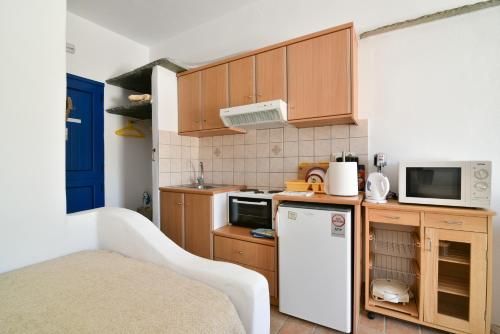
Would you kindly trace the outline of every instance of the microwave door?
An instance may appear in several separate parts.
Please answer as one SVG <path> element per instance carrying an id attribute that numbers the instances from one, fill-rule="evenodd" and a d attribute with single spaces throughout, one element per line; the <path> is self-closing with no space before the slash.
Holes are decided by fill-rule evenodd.
<path id="1" fill-rule="evenodd" d="M 467 173 L 465 163 L 462 167 L 460 163 L 451 163 L 442 162 L 433 164 L 431 163 L 425 165 L 425 167 L 408 165 L 401 171 L 404 173 L 403 184 L 404 191 L 400 199 L 404 202 L 441 205 L 466 206 L 467 202 L 466 196 L 468 185 Z"/>

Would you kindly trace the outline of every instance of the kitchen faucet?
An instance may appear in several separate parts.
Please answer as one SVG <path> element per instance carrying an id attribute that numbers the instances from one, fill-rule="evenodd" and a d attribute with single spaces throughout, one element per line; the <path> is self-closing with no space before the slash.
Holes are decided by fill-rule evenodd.
<path id="1" fill-rule="evenodd" d="M 203 187 L 204 183 L 204 169 L 203 162 L 200 161 L 199 166 L 200 164 L 200 175 L 197 177 L 198 187 Z"/>

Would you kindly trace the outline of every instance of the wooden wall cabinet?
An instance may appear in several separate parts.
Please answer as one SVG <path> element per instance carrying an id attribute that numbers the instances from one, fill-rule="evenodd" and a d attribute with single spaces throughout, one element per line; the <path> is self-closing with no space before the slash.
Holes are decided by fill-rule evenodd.
<path id="1" fill-rule="evenodd" d="M 256 93 L 256 102 L 262 102 L 280 99 L 287 102 L 286 71 L 286 47 L 281 47 L 275 49 L 263 52 L 256 55 Z"/>
<path id="2" fill-rule="evenodd" d="M 212 258 L 212 237 L 211 233 L 213 228 L 212 213 L 212 196 L 187 193 L 161 191 L 161 230 L 166 236 L 191 253 L 203 257 L 210 259 Z"/>
<path id="3" fill-rule="evenodd" d="M 297 127 L 303 127 L 334 124 L 348 124 L 357 122 L 357 39 L 352 22 L 340 26 L 290 40 L 178 74 L 178 79 L 200 73 L 198 80 L 204 82 L 201 89 L 179 82 L 179 118 L 188 118 L 179 125 L 190 124 L 191 126 L 180 126 L 180 134 L 205 135 L 212 135 L 220 124 L 215 109 L 225 103 L 224 96 L 228 89 L 229 95 L 229 103 L 231 107 L 279 99 L 288 101 L 288 122 Z M 185 111 L 197 104 L 201 100 L 201 109 L 208 108 L 207 116 L 198 118 L 193 116 L 195 111 Z M 213 81 L 224 77 L 224 68 L 219 68 L 219 72 L 210 74 L 205 71 L 227 65 L 228 81 L 225 86 L 221 81 Z M 191 88 L 199 90 L 191 93 L 181 92 L 182 89 Z M 197 120 L 202 120 L 203 126 L 198 125 Z M 197 94 L 202 94 L 198 99 Z"/>
<path id="4" fill-rule="evenodd" d="M 288 102 L 288 121 L 294 126 L 311 126 L 321 124 L 356 122 L 356 113 L 353 102 L 355 91 L 352 65 L 356 60 L 354 56 L 356 40 L 352 29 L 345 29 L 309 39 L 287 46 Z"/>
<path id="5" fill-rule="evenodd" d="M 202 103 L 201 94 L 201 72 L 195 72 L 178 78 L 178 99 L 179 133 L 197 131 L 202 129 L 201 114 Z"/>
<path id="6" fill-rule="evenodd" d="M 225 127 L 220 117 L 220 109 L 225 108 L 229 106 L 228 83 L 228 64 L 221 64 L 201 71 L 202 81 L 202 87 L 201 91 L 202 95 L 202 113 L 203 129 L 216 129 Z"/>
<path id="7" fill-rule="evenodd" d="M 240 133 L 245 133 L 240 129 L 233 129 L 225 127 L 220 117 L 220 109 L 229 107 L 228 64 L 221 64 L 200 71 L 194 72 L 178 78 L 178 99 L 179 133 L 194 136 L 207 136 Z"/>
<path id="8" fill-rule="evenodd" d="M 229 62 L 229 75 L 230 105 L 231 107 L 255 103 L 256 99 L 255 88 L 255 56 L 250 56 Z"/>
<path id="9" fill-rule="evenodd" d="M 393 202 L 381 205 L 365 203 L 365 256 L 366 260 L 365 277 L 365 308 L 370 311 L 455 333 L 489 333 L 491 320 L 492 274 L 492 220 L 493 212 L 486 210 L 467 209 L 417 205 L 404 205 Z M 370 288 L 372 280 L 377 278 L 389 278 L 401 280 L 408 280 L 415 297 L 409 304 L 399 304 L 374 300 Z"/>

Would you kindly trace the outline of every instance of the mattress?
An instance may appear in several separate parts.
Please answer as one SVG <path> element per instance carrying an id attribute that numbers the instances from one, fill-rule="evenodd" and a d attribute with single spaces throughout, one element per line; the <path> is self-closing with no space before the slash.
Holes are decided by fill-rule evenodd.
<path id="1" fill-rule="evenodd" d="M 0 333 L 244 333 L 244 329 L 234 306 L 226 295 L 202 283 L 185 277 L 164 267 L 132 259 L 117 253 L 106 251 L 83 251 L 6 273 L 0 275 Z"/>

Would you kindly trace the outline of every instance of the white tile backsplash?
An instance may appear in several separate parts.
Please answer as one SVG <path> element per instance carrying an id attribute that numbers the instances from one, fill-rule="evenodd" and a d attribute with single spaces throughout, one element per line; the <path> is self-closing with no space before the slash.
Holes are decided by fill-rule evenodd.
<path id="1" fill-rule="evenodd" d="M 277 128 L 275 129 L 270 129 L 270 133 L 269 140 L 271 143 L 282 143 L 283 141 L 284 135 L 283 128 Z"/>
<path id="2" fill-rule="evenodd" d="M 368 165 L 368 120 L 359 120 L 358 125 L 339 125 L 305 128 L 298 129 L 288 125 L 283 128 L 256 130 L 248 130 L 246 134 L 208 137 L 200 138 L 181 136 L 174 132 L 160 131 L 159 159 L 160 179 L 160 185 L 175 185 L 192 182 L 199 174 L 199 161 L 204 161 L 205 183 L 244 184 L 250 187 L 258 187 L 264 189 L 282 189 L 286 180 L 296 179 L 297 175 L 298 164 L 302 162 L 319 162 L 328 161 L 331 153 L 338 154 L 343 151 L 356 153 L 359 157 L 360 164 Z"/>
<path id="3" fill-rule="evenodd" d="M 313 140 L 314 138 L 314 128 L 300 128 L 299 131 L 299 141 Z"/>
<path id="4" fill-rule="evenodd" d="M 315 140 L 314 145 L 314 156 L 329 156 L 331 152 L 331 141 L 328 139 L 323 139 L 319 140 Z"/>
<path id="5" fill-rule="evenodd" d="M 245 135 L 245 144 L 256 144 L 256 130 L 254 129 L 249 129 Z"/>
<path id="6" fill-rule="evenodd" d="M 288 126 L 284 128 L 284 140 L 285 142 L 290 141 L 298 141 L 298 130 L 297 128 L 290 126 Z"/>
<path id="7" fill-rule="evenodd" d="M 257 158 L 256 164 L 256 168 L 257 172 L 269 172 L 269 158 Z"/>
<path id="8" fill-rule="evenodd" d="M 284 167 L 283 166 L 283 158 L 270 158 L 269 164 L 269 168 L 270 172 L 283 172 Z"/>
<path id="9" fill-rule="evenodd" d="M 331 126 L 324 126 L 320 127 L 315 127 L 314 130 L 314 140 L 319 140 L 330 139 L 331 135 Z"/>
<path id="10" fill-rule="evenodd" d="M 310 140 L 307 140 L 303 141 L 299 141 L 299 156 L 314 156 L 314 141 Z"/>
<path id="11" fill-rule="evenodd" d="M 331 138 L 335 139 L 338 138 L 349 138 L 349 125 L 333 125 L 332 128 L 331 134 Z"/>
<path id="12" fill-rule="evenodd" d="M 292 141 L 288 142 L 284 142 L 284 157 L 297 157 L 298 155 L 298 148 L 299 146 L 298 141 Z"/>
<path id="13" fill-rule="evenodd" d="M 213 137 L 212 138 L 212 146 L 222 146 L 223 144 L 223 137 L 221 136 L 215 136 Z"/>
<path id="14" fill-rule="evenodd" d="M 269 157 L 269 143 L 258 143 L 256 149 L 256 156 L 257 158 L 262 157 Z"/>
<path id="15" fill-rule="evenodd" d="M 225 159 L 233 158 L 234 156 L 234 146 L 230 145 L 232 146 L 223 146 L 222 149 L 222 157 Z"/>
<path id="16" fill-rule="evenodd" d="M 223 138 L 223 145 L 225 146 L 229 145 L 233 145 L 234 141 L 234 139 L 233 135 L 224 135 Z"/>
<path id="17" fill-rule="evenodd" d="M 269 143 L 269 129 L 263 129 L 261 130 L 256 130 L 256 143 Z"/>

